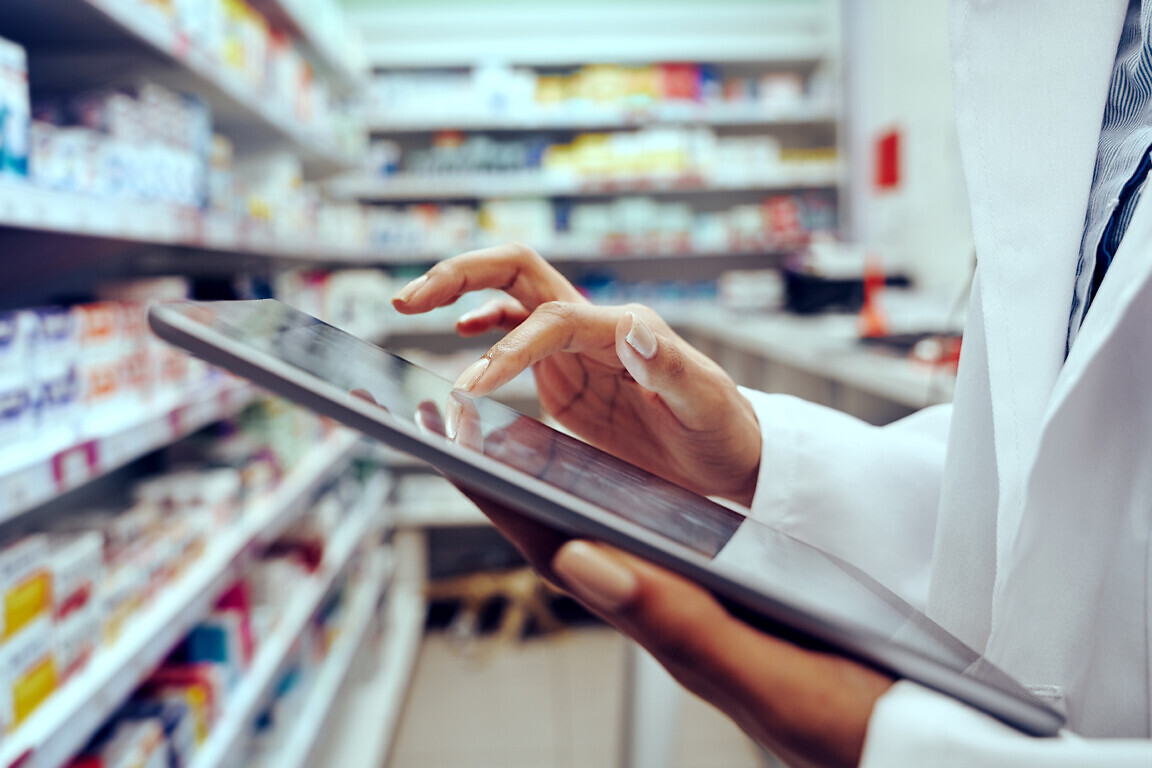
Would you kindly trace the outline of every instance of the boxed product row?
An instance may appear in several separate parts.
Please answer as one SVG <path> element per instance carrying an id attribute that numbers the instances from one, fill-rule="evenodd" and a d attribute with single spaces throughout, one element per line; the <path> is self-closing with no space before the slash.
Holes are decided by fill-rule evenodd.
<path id="1" fill-rule="evenodd" d="M 418 205 L 399 207 L 353 208 L 343 211 L 349 231 L 363 230 L 370 247 L 384 253 L 445 255 L 480 246 L 513 241 L 525 242 L 544 253 L 598 255 L 739 252 L 800 247 L 814 235 L 833 233 L 838 227 L 835 197 L 829 192 L 813 191 L 800 193 L 771 195 L 758 202 L 739 205 L 723 210 L 696 210 L 689 204 L 639 196 L 625 196 L 606 203 L 578 203 L 540 199 L 484 201 L 478 208 L 459 205 Z"/>
<path id="2" fill-rule="evenodd" d="M 211 112 L 201 99 L 145 82 L 134 86 L 75 93 L 38 94 L 33 98 L 29 174 L 34 183 L 47 188 L 113 199 L 156 201 L 192 207 L 204 207 L 208 202 L 210 156 L 213 142 Z"/>
<path id="3" fill-rule="evenodd" d="M 275 401 L 261 402 L 243 416 L 222 426 L 207 446 L 192 441 L 171 448 L 172 470 L 135 481 L 128 490 L 131 504 L 76 510 L 0 548 L 0 592 L 4 609 L 0 617 L 0 730 L 12 732 L 42 705 L 51 706 L 50 694 L 82 671 L 101 647 L 114 645 L 130 628 L 132 617 L 162 598 L 167 587 L 179 580 L 216 538 L 234 527 L 243 519 L 245 502 L 272 489 L 306 447 L 286 453 L 282 445 L 265 442 L 270 438 L 313 446 L 325 426 L 315 417 Z M 302 537 L 297 549 L 314 561 L 318 537 L 330 533 L 331 525 L 311 528 L 312 538 Z M 330 509 L 323 520 L 339 519 Z M 277 429 L 269 425 L 277 421 L 290 423 Z"/>
<path id="4" fill-rule="evenodd" d="M 312 509 L 249 567 L 242 580 L 224 593 L 211 614 L 199 623 L 72 763 L 75 768 L 108 768 L 126 765 L 188 766 L 222 721 L 233 716 L 228 709 L 259 653 L 277 632 L 299 597 L 301 587 L 314 579 L 334 534 L 361 505 L 359 491 L 382 471 L 377 465 L 366 469 L 357 464 L 320 495 Z M 354 556 L 293 642 L 278 678 L 272 682 L 270 701 L 256 716 L 246 737 L 254 749 L 273 747 L 273 726 L 283 734 L 285 725 L 293 722 L 302 697 L 338 633 L 348 590 L 358 561 Z M 246 759 L 242 748 L 224 764 L 239 765 Z"/>
<path id="5" fill-rule="evenodd" d="M 72 762 L 72 768 L 115 768 L 128 767 L 187 768 L 226 714 L 228 702 L 254 661 L 258 651 L 289 604 L 285 601 L 273 603 L 258 592 L 260 583 L 284 581 L 298 587 L 311 577 L 306 566 L 277 557 L 257 561 L 244 579 L 222 594 L 214 611 L 195 627 L 163 664 L 116 713 Z M 330 628 L 327 623 L 336 611 L 318 613 L 294 647 L 289 669 L 303 677 L 322 660 Z M 337 590 L 329 600 L 338 606 L 341 593 Z"/>
<path id="6" fill-rule="evenodd" d="M 643 110 L 662 105 L 727 103 L 761 107 L 767 112 L 800 107 L 813 101 L 827 99 L 832 81 L 823 69 L 806 77 L 795 71 L 774 71 L 753 75 L 726 75 L 719 66 L 697 63 L 663 63 L 643 66 L 593 64 L 565 73 L 553 74 L 495 64 L 477 67 L 469 72 L 386 72 L 374 78 L 371 94 L 372 106 L 381 114 L 457 117 L 476 115 L 514 115 L 547 110 L 564 110 L 573 114 L 608 107 L 626 111 Z"/>
<path id="7" fill-rule="evenodd" d="M 160 497 L 159 478 L 137 488 L 139 501 L 128 510 L 88 511 L 57 521 L 48 532 L 27 535 L 0 550 L 0 589 L 4 594 L 3 639 L 0 649 L 0 718 L 5 731 L 13 732 L 66 681 L 83 670 L 101 646 L 116 643 L 131 616 L 152 601 L 200 556 L 213 532 L 234 523 L 240 512 L 240 474 L 223 468 L 165 479 L 170 495 Z"/>
<path id="8" fill-rule="evenodd" d="M 175 404 L 183 394 L 217 374 L 204 364 L 162 343 L 146 329 L 146 302 L 155 299 L 188 297 L 188 282 L 180 277 L 104 285 L 98 292 L 103 301 L 67 307 L 45 307 L 0 313 L 0 454 L 8 457 L 10 449 L 40 454 L 104 432 L 110 426 L 126 423 L 132 413 L 158 400 Z"/>
<path id="9" fill-rule="evenodd" d="M 130 8 L 132 13 L 172 32 L 174 37 L 220 66 L 226 78 L 235 78 L 261 98 L 281 109 L 301 124 L 320 131 L 330 129 L 337 108 L 327 83 L 315 75 L 311 65 L 295 41 L 283 30 L 274 29 L 265 17 L 243 0 L 106 0 Z"/>
<path id="10" fill-rule="evenodd" d="M 782 167 L 794 162 L 834 162 L 835 148 L 826 148 L 817 153 L 789 151 L 772 135 L 746 136 L 720 136 L 708 127 L 681 128 L 660 126 L 631 131 L 581 133 L 568 143 L 541 136 L 502 140 L 445 130 L 434 135 L 430 149 L 416 149 L 399 156 L 399 167 L 408 172 L 424 175 L 540 171 L 551 177 L 574 178 L 655 178 L 696 176 L 718 182 L 761 179 L 779 175 Z M 385 154 L 378 148 L 369 157 L 397 156 L 397 149 Z"/>

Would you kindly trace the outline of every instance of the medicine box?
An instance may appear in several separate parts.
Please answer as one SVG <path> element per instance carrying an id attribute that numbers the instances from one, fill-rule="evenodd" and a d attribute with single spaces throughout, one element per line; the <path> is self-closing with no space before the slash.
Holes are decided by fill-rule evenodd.
<path id="1" fill-rule="evenodd" d="M 0 648 L 0 717 L 7 731 L 11 732 L 33 713 L 52 693 L 59 683 L 53 646 L 52 624 L 49 617 L 44 616 L 25 627 Z"/>
<path id="2" fill-rule="evenodd" d="M 48 552 L 48 539 L 46 535 L 38 534 L 25 537 L 0 548 L 0 595 L 2 599 L 0 642 L 6 643 L 41 616 L 49 617 L 52 605 L 52 588 Z"/>

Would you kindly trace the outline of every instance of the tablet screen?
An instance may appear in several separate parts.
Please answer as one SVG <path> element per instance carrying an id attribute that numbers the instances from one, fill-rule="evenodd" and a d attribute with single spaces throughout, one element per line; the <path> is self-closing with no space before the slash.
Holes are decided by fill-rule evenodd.
<path id="1" fill-rule="evenodd" d="M 791 612 L 893 641 L 957 672 L 970 674 L 1024 699 L 1027 695 L 1004 674 L 982 662 L 978 655 L 863 572 L 804 543 L 574 439 L 495 401 L 453 394 L 451 383 L 378 347 L 275 301 L 170 305 L 182 315 L 257 352 L 269 355 L 335 388 L 333 396 L 356 393 L 374 401 L 395 418 L 413 423 L 432 441 L 444 441 L 463 449 L 477 452 L 591 504 L 658 537 L 663 537 L 708 559 L 710 571 L 785 606 Z"/>

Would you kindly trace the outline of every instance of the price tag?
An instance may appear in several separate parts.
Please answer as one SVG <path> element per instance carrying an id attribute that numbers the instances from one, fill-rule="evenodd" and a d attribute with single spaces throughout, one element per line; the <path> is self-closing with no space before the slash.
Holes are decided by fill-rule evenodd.
<path id="1" fill-rule="evenodd" d="M 56 454 L 52 460 L 52 471 L 57 491 L 61 493 L 76 487 L 95 477 L 98 473 L 99 467 L 99 445 L 98 441 L 93 440 L 64 450 Z"/>

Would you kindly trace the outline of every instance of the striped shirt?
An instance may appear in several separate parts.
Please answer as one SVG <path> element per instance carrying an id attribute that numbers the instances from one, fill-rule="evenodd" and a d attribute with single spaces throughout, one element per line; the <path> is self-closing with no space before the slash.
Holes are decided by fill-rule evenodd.
<path id="1" fill-rule="evenodd" d="M 1081 248 L 1076 270 L 1076 279 L 1066 345 L 1067 355 L 1100 284 L 1129 225 L 1152 165 L 1152 0 L 1130 0 L 1109 87 Z"/>

